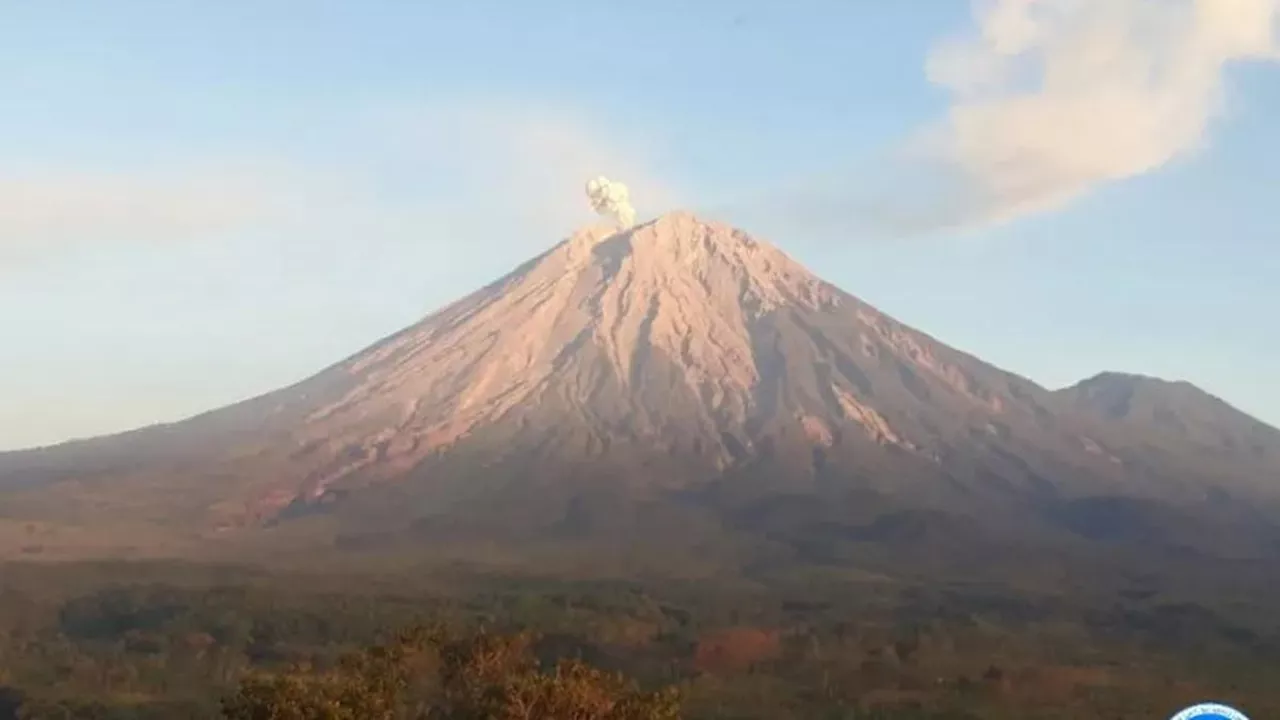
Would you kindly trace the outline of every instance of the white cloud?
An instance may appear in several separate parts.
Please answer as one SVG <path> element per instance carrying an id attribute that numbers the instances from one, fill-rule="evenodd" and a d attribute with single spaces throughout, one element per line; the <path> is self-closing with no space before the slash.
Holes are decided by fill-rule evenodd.
<path id="1" fill-rule="evenodd" d="M 949 92 L 952 102 L 945 122 L 925 135 L 916 149 L 944 175 L 959 184 L 937 211 L 940 224 L 989 223 L 1058 207 L 1097 186 L 1150 172 L 1205 145 L 1212 119 L 1222 110 L 1223 71 L 1234 62 L 1280 60 L 1276 26 L 1280 15 L 1280 0 L 988 0 L 975 3 L 976 29 L 967 36 L 940 42 L 927 62 L 929 79 Z"/>
<path id="2" fill-rule="evenodd" d="M 752 223 L 831 238 L 889 239 L 979 228 L 1062 207 L 1101 186 L 1155 171 L 1208 145 L 1214 120 L 1223 113 L 1226 70 L 1236 63 L 1280 61 L 1280 0 L 973 0 L 973 26 L 963 34 L 936 42 L 925 64 L 928 79 L 948 93 L 946 114 L 879 154 L 851 163 L 838 160 L 830 172 L 801 178 L 729 205 L 732 215 L 753 219 Z"/>

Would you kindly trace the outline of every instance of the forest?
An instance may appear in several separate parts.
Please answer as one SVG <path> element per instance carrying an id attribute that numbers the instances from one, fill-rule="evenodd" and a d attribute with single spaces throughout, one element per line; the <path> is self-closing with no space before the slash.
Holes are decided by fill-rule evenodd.
<path id="1" fill-rule="evenodd" d="M 1280 716 L 1280 693 L 1272 682 L 1280 668 L 1280 634 L 1272 627 L 1234 623 L 1221 609 L 1163 598 L 1158 592 L 1127 592 L 1108 598 L 1032 598 L 982 586 L 856 583 L 814 575 L 787 587 L 717 579 L 651 581 L 570 580 L 467 572 L 308 574 L 179 562 L 5 564 L 0 585 L 0 719 L 81 718 L 119 719 L 369 717 L 404 718 L 545 717 L 527 709 L 571 701 L 596 708 L 564 715 L 591 719 L 897 718 L 975 720 L 1167 717 L 1180 707 L 1209 698 L 1229 700 L 1258 717 Z M 353 692 L 377 695 L 381 714 L 349 714 Z M 458 701 L 459 691 L 526 708 L 520 713 Z M 485 647 L 507 659 L 484 672 L 464 670 Z M 434 658 L 427 668 L 403 659 L 412 656 Z"/>

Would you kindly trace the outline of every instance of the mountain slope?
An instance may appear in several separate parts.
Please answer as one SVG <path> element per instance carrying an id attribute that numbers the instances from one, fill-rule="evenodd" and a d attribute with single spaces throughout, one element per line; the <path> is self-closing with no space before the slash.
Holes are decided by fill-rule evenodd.
<path id="1" fill-rule="evenodd" d="M 1076 409 L 1174 443 L 1222 456 L 1236 456 L 1280 467 L 1280 431 L 1242 412 L 1216 397 L 1186 382 L 1172 382 L 1140 375 L 1116 373 L 1103 373 L 1057 392 L 1059 396 Z"/>
<path id="2" fill-rule="evenodd" d="M 688 533 L 737 533 L 749 539 L 772 533 L 791 548 L 866 540 L 957 546 L 984 533 L 1089 536 L 1090 498 L 1133 498 L 1146 525 L 1164 527 L 1215 488 L 1241 498 L 1263 497 L 1275 487 L 1254 462 L 1189 463 L 1176 448 L 1152 447 L 1147 437 L 1068 394 L 1051 392 L 938 342 L 817 278 L 777 249 L 728 226 L 677 212 L 623 232 L 602 228 L 585 229 L 497 281 L 337 365 L 291 387 L 180 423 L 36 452 L 0 456 L 0 487 L 8 517 L 53 522 L 178 524 L 189 534 L 266 526 L 283 529 L 330 521 L 349 535 L 401 527 L 438 538 L 451 533 L 483 538 L 524 527 L 526 535 L 612 533 L 629 524 L 641 536 L 686 522 Z M 808 497 L 801 512 L 779 517 L 782 497 Z M 1224 523 L 1238 520 L 1230 507 L 1221 511 Z"/>

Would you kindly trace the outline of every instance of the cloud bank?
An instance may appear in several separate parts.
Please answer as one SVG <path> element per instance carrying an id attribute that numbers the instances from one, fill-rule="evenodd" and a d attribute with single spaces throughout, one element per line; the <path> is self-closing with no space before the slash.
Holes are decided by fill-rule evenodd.
<path id="1" fill-rule="evenodd" d="M 129 242 L 163 242 L 247 228 L 285 212 L 287 182 L 269 176 L 262 168 L 215 168 L 191 165 L 162 171 L 114 172 L 80 169 L 46 169 L 36 172 L 0 172 L 0 262 L 9 264 L 67 248 L 105 240 Z"/>
<path id="2" fill-rule="evenodd" d="M 917 174 L 929 175 L 931 198 L 912 210 L 923 211 L 914 221 L 923 226 L 987 224 L 1059 207 L 1101 185 L 1151 172 L 1205 145 L 1212 121 L 1223 109 L 1224 71 L 1235 62 L 1280 60 L 1280 0 L 980 0 L 974 3 L 975 29 L 937 44 L 927 61 L 928 78 L 947 92 L 951 103 L 945 120 L 916 139 L 908 154 Z"/>
<path id="3" fill-rule="evenodd" d="M 0 269 L 106 243 L 177 243 L 210 236 L 232 237 L 246 233 L 299 247 L 304 256 L 330 251 L 335 243 L 320 239 L 344 233 L 348 248 L 378 243 L 370 235 L 403 238 L 412 235 L 417 243 L 461 252 L 482 242 L 492 249 L 520 243 L 522 252 L 539 248 L 591 220 L 592 210 L 582 197 L 584 183 L 604 173 L 624 176 L 646 210 L 666 211 L 677 195 L 648 168 L 649 149 L 601 129 L 601 124 L 571 109 L 498 99 L 455 98 L 427 106 L 377 108 L 356 114 L 332 140 L 333 154 L 304 158 L 264 157 L 237 162 L 209 163 L 196 158 L 170 158 L 160 167 L 125 170 L 91 168 L 0 169 Z"/>

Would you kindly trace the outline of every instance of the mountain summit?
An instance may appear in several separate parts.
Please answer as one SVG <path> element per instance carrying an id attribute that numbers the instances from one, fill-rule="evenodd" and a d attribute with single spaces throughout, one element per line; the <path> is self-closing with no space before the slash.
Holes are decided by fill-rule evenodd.
<path id="1" fill-rule="evenodd" d="M 279 416 L 253 422 L 281 435 L 264 452 L 291 446 L 290 465 L 307 470 L 296 486 L 277 486 L 258 510 L 283 502 L 313 501 L 352 486 L 393 478 L 483 442 L 488 462 L 516 456 L 527 462 L 628 463 L 651 455 L 697 468 L 661 482 L 693 481 L 756 457 L 762 447 L 806 446 L 801 454 L 859 447 L 870 457 L 886 454 L 934 468 L 954 451 L 955 435 L 973 432 L 986 442 L 1017 443 L 1022 423 L 1034 425 L 1050 398 L 1042 389 L 939 344 L 814 276 L 784 253 L 734 228 L 677 212 L 622 232 L 600 227 L 585 229 L 498 281 L 278 397 Z M 1053 436 L 1067 452 L 1085 447 L 1077 437 Z M 1106 471 L 1108 461 L 1085 455 L 1081 459 Z"/>
<path id="2" fill-rule="evenodd" d="M 599 228 L 584 230 L 504 278 L 341 365 L 347 390 L 338 399 L 314 408 L 302 429 L 371 449 L 386 441 L 383 458 L 404 464 L 447 449 L 480 429 L 506 424 L 527 428 L 533 444 L 543 445 L 575 426 L 588 453 L 614 440 L 679 439 L 738 431 L 757 408 L 756 391 L 766 374 L 754 345 L 753 328 L 770 313 L 789 310 L 817 311 L 838 303 L 838 294 L 777 250 L 726 226 L 702 222 L 688 214 L 673 214 L 621 233 Z"/>
<path id="3" fill-rule="evenodd" d="M 1280 466 L 1280 431 L 1246 414 L 1214 396 L 1185 381 L 1172 382 L 1146 376 L 1111 372 L 1102 373 L 1058 392 L 1076 408 L 1125 425 L 1137 431 L 1157 434 L 1184 447 L 1197 447 L 1200 451 L 1229 456 L 1237 454 Z"/>
<path id="4" fill-rule="evenodd" d="M 188 421 L 39 451 L 0 456 L 0 486 L 11 514 L 53 520 L 70 517 L 129 523 L 182 519 L 185 529 L 277 526 L 321 514 L 379 527 L 452 516 L 473 529 L 500 506 L 503 526 L 559 527 L 580 522 L 600 496 L 614 509 L 635 504 L 689 507 L 693 500 L 738 506 L 750 497 L 857 495 L 857 513 L 880 507 L 966 515 L 992 526 L 996 512 L 1018 526 L 1081 498 L 1119 495 L 1164 503 L 1199 502 L 1211 488 L 1217 498 L 1265 496 L 1275 491 L 1271 455 L 1247 452 L 1206 467 L 1165 446 L 1153 447 L 1146 416 L 1098 412 L 1095 400 L 1125 393 L 1108 382 L 1056 394 L 915 331 L 817 277 L 779 250 L 734 228 L 679 211 L 623 231 L 602 227 L 585 228 L 508 275 L 302 383 Z"/>

